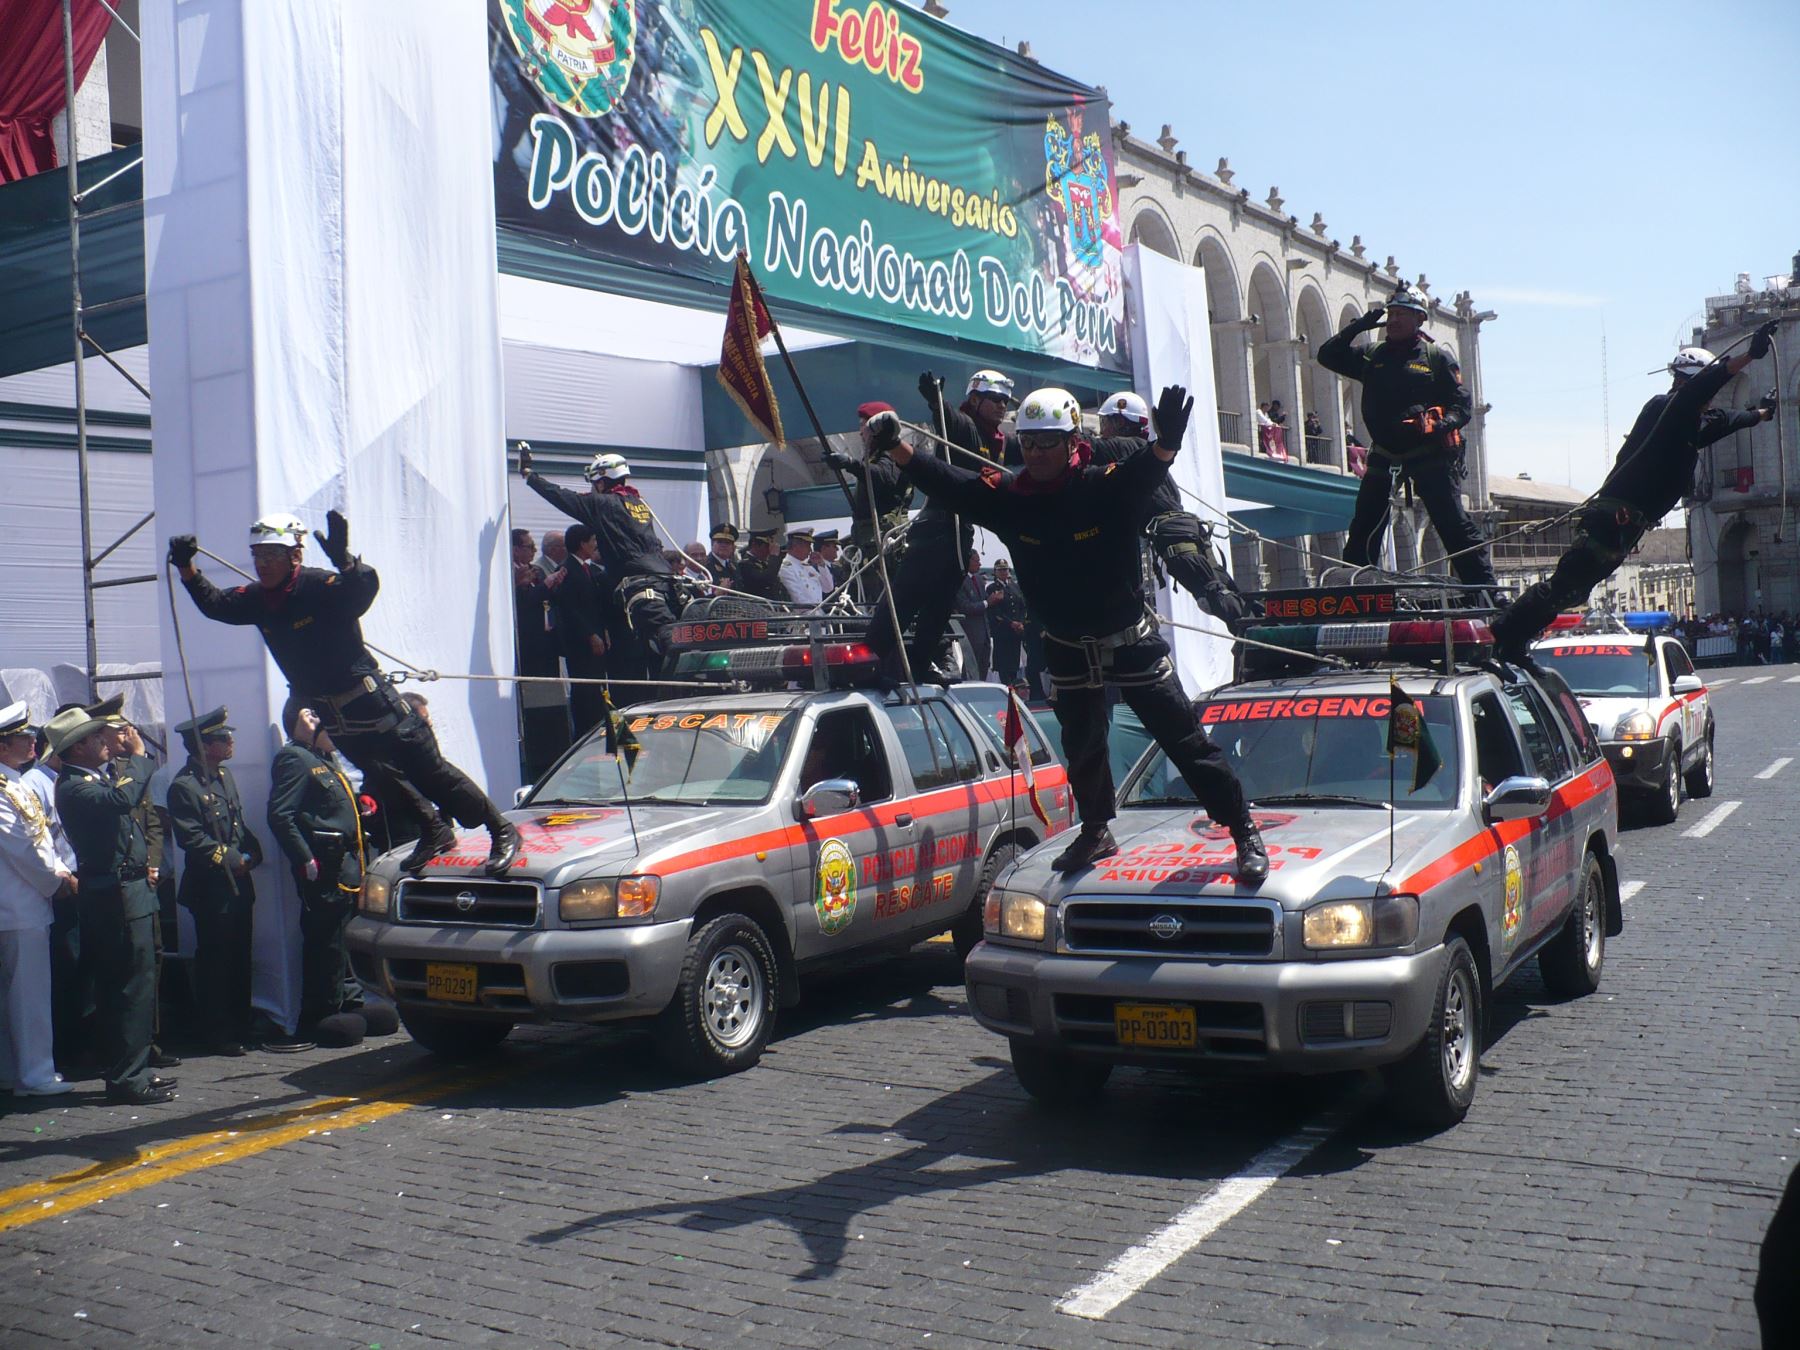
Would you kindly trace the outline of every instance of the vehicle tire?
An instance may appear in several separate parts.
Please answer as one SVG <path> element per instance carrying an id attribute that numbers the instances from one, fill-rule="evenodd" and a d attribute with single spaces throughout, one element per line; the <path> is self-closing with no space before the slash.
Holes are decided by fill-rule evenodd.
<path id="1" fill-rule="evenodd" d="M 398 1011 L 399 1019 L 413 1040 L 433 1054 L 446 1059 L 459 1060 L 474 1058 L 495 1051 L 513 1029 L 513 1022 L 457 1017 L 414 1008 L 402 1007 Z"/>
<path id="2" fill-rule="evenodd" d="M 1714 737 L 1713 729 L 1709 726 L 1703 738 L 1701 755 L 1694 767 L 1688 771 L 1685 781 L 1687 797 L 1697 800 L 1708 798 L 1713 794 L 1715 778 Z"/>
<path id="3" fill-rule="evenodd" d="M 1594 993 L 1599 987 L 1604 962 L 1607 896 L 1603 870 L 1598 858 L 1588 853 L 1583 871 L 1580 896 L 1562 929 L 1539 953 L 1538 960 L 1541 975 L 1551 992 L 1564 997 L 1579 997 Z"/>
<path id="4" fill-rule="evenodd" d="M 1036 1102 L 1053 1107 L 1072 1107 L 1093 1101 L 1105 1086 L 1113 1067 L 1110 1063 L 1082 1059 L 1063 1051 L 1048 1049 L 1014 1038 L 1010 1042 L 1012 1063 L 1019 1083 Z"/>
<path id="5" fill-rule="evenodd" d="M 1680 742 L 1671 741 L 1667 748 L 1663 781 L 1654 795 L 1646 801 L 1646 814 L 1652 823 L 1662 825 L 1671 824 L 1677 820 L 1681 797 Z"/>
<path id="6" fill-rule="evenodd" d="M 1483 1016 L 1481 979 L 1467 941 L 1453 936 L 1445 944 L 1445 960 L 1426 1034 L 1417 1048 L 1405 1059 L 1390 1067 L 1386 1074 L 1392 1113 L 1413 1124 L 1434 1129 L 1445 1129 L 1462 1121 L 1472 1104 L 1478 1082 Z"/>
<path id="7" fill-rule="evenodd" d="M 666 1053 L 688 1071 L 707 1078 L 746 1070 L 758 1062 L 771 1036 L 776 1015 L 780 985 L 778 965 L 770 941 L 760 925 L 744 914 L 721 914 L 690 936 L 675 996 L 659 1018 L 658 1037 Z"/>
<path id="8" fill-rule="evenodd" d="M 965 958 L 983 938 L 983 914 L 985 901 L 998 875 L 1021 853 L 1013 844 L 1003 844 L 996 848 L 981 872 L 971 904 L 957 920 L 950 930 L 954 947 L 959 958 Z"/>

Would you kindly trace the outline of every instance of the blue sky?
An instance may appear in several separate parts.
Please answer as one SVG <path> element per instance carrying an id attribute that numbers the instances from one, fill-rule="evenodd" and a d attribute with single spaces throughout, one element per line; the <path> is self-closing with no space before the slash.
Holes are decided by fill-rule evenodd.
<path id="1" fill-rule="evenodd" d="M 1115 114 L 1151 140 L 1168 121 L 1194 165 L 1209 172 L 1222 154 L 1258 200 L 1275 184 L 1303 223 L 1318 210 L 1345 245 L 1357 233 L 1377 259 L 1393 254 L 1407 277 L 1426 273 L 1439 297 L 1470 288 L 1479 306 L 1500 315 L 1482 331 L 1492 470 L 1594 488 L 1642 401 L 1667 384 L 1658 371 L 1699 321 L 1705 296 L 1729 292 L 1739 270 L 1756 278 L 1787 272 L 1800 243 L 1800 83 L 1792 75 L 1800 44 L 1800 3 L 1692 0 L 1688 3 L 1240 3 L 1164 0 L 948 0 L 951 23 L 1010 47 L 1023 37 L 1049 67 L 1109 89 Z M 1603 436 L 1601 327 L 1607 336 L 1612 444 Z"/>

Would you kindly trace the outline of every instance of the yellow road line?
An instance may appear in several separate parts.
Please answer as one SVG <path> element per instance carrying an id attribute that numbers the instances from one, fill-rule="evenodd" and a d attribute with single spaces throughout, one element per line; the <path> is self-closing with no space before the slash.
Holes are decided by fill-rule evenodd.
<path id="1" fill-rule="evenodd" d="M 330 1098 L 299 1108 L 247 1119 L 231 1127 L 169 1142 L 123 1158 L 107 1160 L 43 1181 L 0 1191 L 0 1232 L 19 1228 L 202 1169 L 229 1163 L 328 1131 L 369 1124 L 466 1089 L 480 1086 L 508 1075 L 506 1070 L 425 1076 L 401 1082 L 380 1099 Z"/>

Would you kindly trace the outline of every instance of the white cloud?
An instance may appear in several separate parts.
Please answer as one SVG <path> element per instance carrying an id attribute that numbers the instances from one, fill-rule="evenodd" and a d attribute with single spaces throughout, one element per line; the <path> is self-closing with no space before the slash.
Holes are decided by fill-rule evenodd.
<path id="1" fill-rule="evenodd" d="M 1478 304 L 1498 303 L 1559 308 L 1596 308 L 1605 304 L 1605 297 L 1585 293 L 1525 287 L 1497 286 L 1487 287 L 1477 286 L 1470 289 Z"/>

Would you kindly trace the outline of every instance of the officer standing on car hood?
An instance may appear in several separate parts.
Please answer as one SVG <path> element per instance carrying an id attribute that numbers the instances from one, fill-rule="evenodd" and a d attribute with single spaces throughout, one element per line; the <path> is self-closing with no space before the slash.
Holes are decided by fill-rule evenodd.
<path id="1" fill-rule="evenodd" d="M 1246 884 L 1259 884 L 1268 874 L 1269 861 L 1235 772 L 1202 730 L 1176 675 L 1143 590 L 1138 542 L 1145 501 L 1164 478 L 1183 437 L 1193 404 L 1181 387 L 1169 387 L 1158 400 L 1157 440 L 1122 463 L 1076 468 L 1071 461 L 1081 410 L 1071 394 L 1055 387 L 1034 391 L 1021 405 L 1017 426 L 1026 468 L 1010 479 L 996 467 L 973 473 L 902 448 L 895 456 L 916 483 L 948 508 L 994 532 L 1010 546 L 1028 603 L 1045 628 L 1046 657 L 1082 830 L 1052 865 L 1058 871 L 1073 872 L 1117 851 L 1109 823 L 1117 808 L 1108 755 L 1107 685 L 1113 685 L 1169 757 L 1212 819 L 1229 829 L 1237 849 L 1238 876 Z"/>

